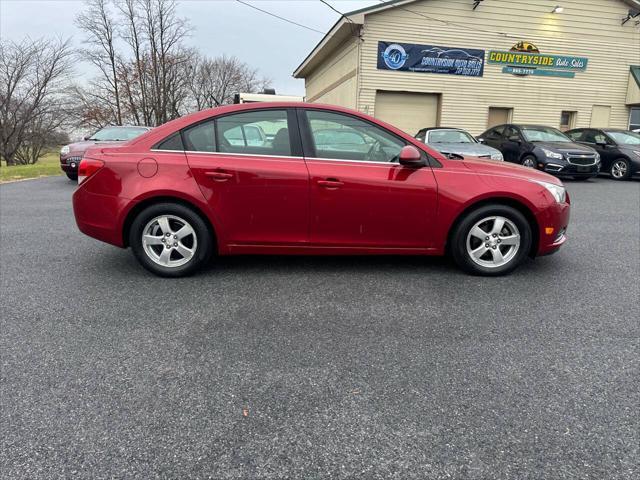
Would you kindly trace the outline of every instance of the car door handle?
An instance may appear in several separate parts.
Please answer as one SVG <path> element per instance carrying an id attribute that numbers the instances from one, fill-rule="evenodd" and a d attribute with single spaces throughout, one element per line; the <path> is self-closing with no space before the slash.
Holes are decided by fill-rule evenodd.
<path id="1" fill-rule="evenodd" d="M 232 178 L 233 174 L 220 171 L 209 171 L 204 173 L 207 177 L 211 178 L 215 181 L 220 182 L 226 181 Z"/>
<path id="2" fill-rule="evenodd" d="M 318 180 L 317 183 L 319 186 L 324 187 L 328 189 L 336 189 L 344 185 L 344 183 L 336 179 L 335 179 L 329 178 L 331 179 L 322 180 Z"/>

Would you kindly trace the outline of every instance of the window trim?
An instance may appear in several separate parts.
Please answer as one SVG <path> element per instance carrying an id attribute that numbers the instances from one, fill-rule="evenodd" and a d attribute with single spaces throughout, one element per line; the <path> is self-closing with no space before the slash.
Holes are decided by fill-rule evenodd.
<path id="1" fill-rule="evenodd" d="M 150 151 L 159 152 L 177 152 L 220 155 L 231 155 L 238 156 L 268 158 L 272 157 L 277 158 L 294 158 L 299 159 L 304 157 L 300 136 L 298 119 L 296 115 L 296 108 L 268 107 L 270 108 L 258 108 L 229 112 L 224 114 L 207 117 L 184 127 L 166 136 L 151 147 Z M 286 113 L 287 126 L 289 133 L 289 138 L 292 155 L 287 156 L 281 155 L 277 155 L 242 153 L 220 152 L 219 143 L 219 139 L 218 120 L 233 115 L 263 111 L 281 111 Z M 198 126 L 211 120 L 214 125 L 215 146 L 216 152 L 188 150 L 185 139 L 185 131 Z M 168 150 L 155 148 L 174 134 L 179 134 L 183 145 L 183 150 Z M 295 128 L 290 127 L 295 124 Z"/>
<path id="2" fill-rule="evenodd" d="M 300 128 L 305 131 L 302 137 L 304 139 L 303 148 L 305 159 L 317 161 L 326 161 L 356 163 L 373 165 L 390 166 L 396 166 L 400 163 L 370 161 L 368 160 L 330 159 L 317 157 L 317 153 L 315 149 L 315 142 L 313 138 L 310 123 L 307 112 L 312 111 L 347 116 L 363 122 L 382 130 L 391 136 L 402 142 L 404 146 L 411 145 L 418 149 L 425 158 L 427 166 L 438 168 L 443 167 L 436 159 L 432 157 L 420 147 L 407 140 L 393 132 L 367 119 L 351 113 L 311 107 L 297 107 L 299 117 L 303 117 L 300 123 Z"/>

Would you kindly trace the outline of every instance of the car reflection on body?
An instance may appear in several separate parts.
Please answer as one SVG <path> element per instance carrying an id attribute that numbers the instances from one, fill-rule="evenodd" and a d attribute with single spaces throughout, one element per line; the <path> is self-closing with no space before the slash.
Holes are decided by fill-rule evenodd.
<path id="1" fill-rule="evenodd" d="M 499 150 L 480 143 L 471 135 L 463 129 L 435 127 L 420 130 L 414 137 L 445 155 L 459 155 L 463 157 L 468 156 L 479 157 L 477 158 L 503 161 L 503 156 Z"/>

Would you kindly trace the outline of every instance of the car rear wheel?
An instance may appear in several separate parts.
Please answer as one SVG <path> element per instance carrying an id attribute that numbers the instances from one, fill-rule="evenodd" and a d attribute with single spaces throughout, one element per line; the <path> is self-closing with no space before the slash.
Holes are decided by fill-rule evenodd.
<path id="1" fill-rule="evenodd" d="M 615 180 L 627 180 L 630 176 L 630 166 L 628 160 L 624 159 L 625 158 L 621 158 L 614 161 L 611 166 L 610 171 L 611 177 Z"/>
<path id="2" fill-rule="evenodd" d="M 531 168 L 536 168 L 537 161 L 535 157 L 531 155 L 527 155 L 522 159 L 521 164 L 526 167 Z"/>
<path id="3" fill-rule="evenodd" d="M 179 204 L 163 203 L 150 206 L 137 215 L 130 228 L 129 243 L 137 260 L 148 270 L 157 275 L 165 277 L 180 277 L 190 275 L 199 269 L 210 259 L 213 249 L 213 243 L 210 232 L 202 218 L 191 209 Z"/>
<path id="4" fill-rule="evenodd" d="M 67 176 L 69 180 L 76 181 L 77 181 L 78 177 L 77 173 L 68 173 L 67 171 L 66 176 Z"/>
<path id="5" fill-rule="evenodd" d="M 456 227 L 452 235 L 451 252 L 456 263 L 467 272 L 478 275 L 495 276 L 507 274 L 517 267 L 527 257 L 531 247 L 532 239 L 532 231 L 527 219 L 517 210 L 509 206 L 497 205 L 487 205 L 471 212 L 464 217 Z"/>

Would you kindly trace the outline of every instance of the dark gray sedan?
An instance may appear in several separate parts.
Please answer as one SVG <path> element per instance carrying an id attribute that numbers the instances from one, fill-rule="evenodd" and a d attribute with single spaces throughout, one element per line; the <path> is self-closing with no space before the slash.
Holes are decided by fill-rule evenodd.
<path id="1" fill-rule="evenodd" d="M 471 156 L 484 159 L 499 160 L 503 160 L 503 155 L 499 150 L 480 143 L 471 135 L 463 129 L 438 127 L 421 129 L 415 136 L 415 138 L 446 155 L 452 155 Z"/>

